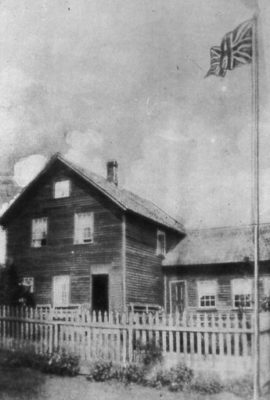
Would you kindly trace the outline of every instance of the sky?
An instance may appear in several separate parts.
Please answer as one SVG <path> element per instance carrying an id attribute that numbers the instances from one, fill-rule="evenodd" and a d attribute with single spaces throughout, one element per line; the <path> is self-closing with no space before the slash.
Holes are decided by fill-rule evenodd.
<path id="1" fill-rule="evenodd" d="M 251 222 L 252 164 L 251 66 L 247 65 L 227 73 L 226 78 L 204 77 L 210 65 L 209 51 L 211 46 L 220 44 L 223 35 L 254 14 L 253 0 L 19 0 L 0 0 L 0 173 L 10 173 L 19 185 L 24 186 L 35 176 L 49 158 L 58 151 L 71 160 L 105 176 L 105 164 L 108 159 L 117 159 L 119 164 L 119 185 L 153 201 L 183 223 L 188 228 L 247 224 Z M 261 216 L 263 222 L 270 222 L 270 138 L 267 134 L 270 121 L 268 98 L 268 80 L 266 64 L 270 54 L 267 38 L 269 33 L 268 23 L 270 14 L 268 0 L 260 0 L 261 16 L 260 59 L 261 89 L 260 93 L 261 139 Z"/>

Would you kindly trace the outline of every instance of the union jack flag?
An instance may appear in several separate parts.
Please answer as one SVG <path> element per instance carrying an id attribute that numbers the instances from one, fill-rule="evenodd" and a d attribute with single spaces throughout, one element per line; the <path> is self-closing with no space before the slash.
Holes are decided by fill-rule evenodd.
<path id="1" fill-rule="evenodd" d="M 226 75 L 227 70 L 232 70 L 236 67 L 245 64 L 251 63 L 252 59 L 252 39 L 253 19 L 251 19 L 242 23 L 238 26 L 232 31 L 226 34 L 223 38 L 220 46 L 215 46 L 210 49 L 210 68 L 205 77 L 212 75 L 223 77 Z"/>

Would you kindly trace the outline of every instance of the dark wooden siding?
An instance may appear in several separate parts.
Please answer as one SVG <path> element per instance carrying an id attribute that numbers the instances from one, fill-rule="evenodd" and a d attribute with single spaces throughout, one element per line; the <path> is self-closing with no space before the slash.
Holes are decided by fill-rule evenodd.
<path id="1" fill-rule="evenodd" d="M 90 271 L 91 265 L 106 264 L 112 265 L 110 280 L 110 308 L 122 309 L 122 285 L 121 230 L 121 214 L 117 208 L 96 189 L 92 188 L 70 170 L 59 163 L 51 172 L 40 178 L 38 184 L 32 190 L 27 199 L 25 199 L 21 207 L 11 219 L 7 227 L 8 237 L 7 255 L 12 256 L 21 276 L 33 276 L 35 280 L 35 293 L 37 303 L 51 303 L 52 295 L 52 277 L 56 275 L 67 274 L 71 276 L 71 303 L 91 302 L 90 283 Z M 74 217 L 74 212 L 94 211 L 94 244 L 73 245 Z M 31 219 L 44 216 L 48 216 L 48 245 L 41 248 L 31 248 Z M 53 199 L 53 183 L 60 179 L 71 179 L 71 194 L 69 198 Z"/>
<path id="2" fill-rule="evenodd" d="M 186 267 L 164 267 L 163 271 L 166 278 L 166 308 L 169 312 L 170 302 L 170 282 L 173 281 L 178 280 L 186 282 L 187 299 L 186 310 L 199 310 L 198 301 L 197 282 L 205 280 L 216 280 L 218 285 L 217 304 L 215 309 L 222 310 L 228 310 L 233 308 L 232 300 L 231 281 L 232 279 L 241 278 L 253 278 L 253 270 L 251 265 L 243 264 L 237 263 L 239 264 L 215 265 L 190 266 Z M 270 263 L 268 262 L 261 265 L 260 272 L 260 281 L 259 285 L 260 293 L 260 300 L 262 300 L 264 296 L 263 287 L 263 278 L 267 276 L 270 277 Z"/>
<path id="3" fill-rule="evenodd" d="M 129 215 L 126 220 L 126 287 L 127 303 L 134 302 L 163 305 L 163 278 L 161 266 L 162 257 L 156 255 L 157 237 L 157 232 L 158 226 L 137 216 Z M 159 228 L 166 232 L 167 240 L 167 246 L 170 247 L 179 241 L 179 235 L 175 234 L 169 234 L 163 228 Z"/>

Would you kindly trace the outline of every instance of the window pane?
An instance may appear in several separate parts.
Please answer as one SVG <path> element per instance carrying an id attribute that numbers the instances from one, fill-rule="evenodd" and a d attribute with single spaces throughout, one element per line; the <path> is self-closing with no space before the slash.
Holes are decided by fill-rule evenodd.
<path id="1" fill-rule="evenodd" d="M 200 299 L 200 306 L 203 307 L 215 307 L 215 296 L 201 296 Z"/>
<path id="2" fill-rule="evenodd" d="M 61 276 L 54 276 L 53 279 L 53 305 L 56 306 L 67 306 L 69 305 L 69 301 L 70 281 L 70 277 L 67 275 L 63 275 Z"/>
<path id="3" fill-rule="evenodd" d="M 58 198 L 67 197 L 70 195 L 70 182 L 69 180 L 65 180 L 63 181 L 55 182 L 54 187 L 54 198 Z"/>
<path id="4" fill-rule="evenodd" d="M 32 222 L 32 247 L 38 247 L 45 246 L 47 243 L 47 218 L 43 218 L 33 219 Z"/>
<path id="5" fill-rule="evenodd" d="M 74 227 L 75 232 L 74 233 L 74 243 L 76 244 L 91 243 L 93 242 L 94 221 L 94 217 L 92 212 L 88 212 L 86 213 L 79 213 L 75 214 Z"/>

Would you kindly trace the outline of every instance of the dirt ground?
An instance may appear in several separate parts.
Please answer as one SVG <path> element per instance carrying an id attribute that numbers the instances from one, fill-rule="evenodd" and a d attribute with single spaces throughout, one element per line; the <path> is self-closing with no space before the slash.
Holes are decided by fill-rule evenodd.
<path id="1" fill-rule="evenodd" d="M 18 369 L 6 369 L 0 368 L 0 399 L 3 400 L 60 400 L 120 400 L 154 400 L 158 399 L 171 400 L 238 400 L 240 398 L 230 393 L 221 393 L 217 395 L 205 395 L 194 393 L 174 393 L 170 392 L 166 389 L 159 390 L 135 385 L 124 386 L 123 384 L 115 382 L 111 383 L 99 383 L 87 381 L 84 376 L 80 376 L 73 378 L 45 375 L 37 371 L 22 368 Z"/>

